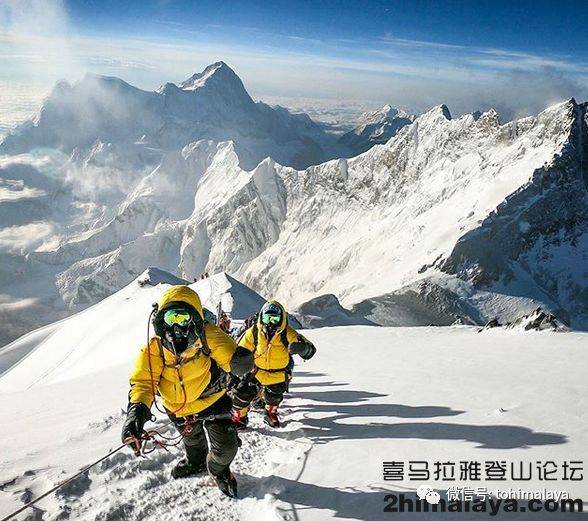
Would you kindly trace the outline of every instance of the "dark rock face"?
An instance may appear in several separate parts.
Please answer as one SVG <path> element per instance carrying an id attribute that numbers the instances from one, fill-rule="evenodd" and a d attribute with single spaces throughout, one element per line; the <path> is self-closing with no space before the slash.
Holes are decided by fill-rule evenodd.
<path id="1" fill-rule="evenodd" d="M 348 310 L 343 307 L 335 295 L 331 294 L 325 294 L 310 300 L 299 306 L 293 313 L 298 320 L 305 328 L 311 328 L 350 325 L 374 325 L 374 322 L 367 319 L 359 313 L 354 310 Z"/>
<path id="2" fill-rule="evenodd" d="M 527 331 L 533 330 L 538 331 L 548 330 L 551 331 L 565 331 L 569 330 L 568 326 L 558 319 L 555 315 L 543 310 L 539 307 L 531 313 L 525 314 L 514 320 L 505 324 L 501 324 L 497 318 L 492 319 L 482 328 L 478 331 L 479 333 L 487 330 L 501 327 L 505 327 L 513 329 L 517 328 L 521 328 Z"/>
<path id="3" fill-rule="evenodd" d="M 457 323 L 466 324 L 478 324 L 481 319 L 478 312 L 453 292 L 429 280 L 422 280 L 417 283 L 409 285 L 394 292 L 365 300 L 353 306 L 352 311 L 379 325 L 386 326 L 426 326 L 430 325 L 447 326 Z"/>
<path id="4" fill-rule="evenodd" d="M 524 315 L 518 319 L 508 324 L 508 327 L 513 328 L 522 327 L 525 331 L 534 330 L 539 330 L 564 331 L 568 329 L 566 325 L 562 322 L 554 315 L 545 311 L 538 307 L 535 311 L 528 315 Z"/>

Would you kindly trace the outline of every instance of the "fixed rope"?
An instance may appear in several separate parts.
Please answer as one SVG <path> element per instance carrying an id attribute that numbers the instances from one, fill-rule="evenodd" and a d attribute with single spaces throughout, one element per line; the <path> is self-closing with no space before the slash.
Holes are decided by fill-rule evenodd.
<path id="1" fill-rule="evenodd" d="M 16 511 L 1 519 L 0 521 L 7 521 L 13 518 L 27 509 L 31 507 L 41 500 L 50 495 L 62 487 L 73 481 L 85 473 L 91 468 L 105 460 L 128 445 L 126 443 L 121 445 L 96 461 L 88 465 L 74 475 L 52 488 L 33 500 L 27 503 Z"/>
<path id="2" fill-rule="evenodd" d="M 139 456 L 144 456 L 153 452 L 158 448 L 166 450 L 170 447 L 176 446 L 182 441 L 183 432 L 176 436 L 168 437 L 157 431 L 151 430 L 143 433 L 141 437 L 133 442 L 127 440 L 122 444 L 97 460 L 84 467 L 78 472 L 24 505 L 20 508 L 2 519 L 0 521 L 9 521 L 24 511 L 58 490 L 62 487 L 72 482 L 92 468 L 110 457 L 125 447 L 129 445 L 135 450 L 135 454 Z M 152 443 L 153 447 L 145 447 L 148 442 Z M 135 442 L 139 444 L 134 446 Z"/>

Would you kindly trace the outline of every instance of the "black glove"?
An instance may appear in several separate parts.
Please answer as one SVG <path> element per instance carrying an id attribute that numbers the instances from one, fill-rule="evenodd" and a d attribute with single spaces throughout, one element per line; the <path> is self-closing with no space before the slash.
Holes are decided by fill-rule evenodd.
<path id="1" fill-rule="evenodd" d="M 252 352 L 240 346 L 238 346 L 231 360 L 230 365 L 231 369 L 231 373 L 239 377 L 243 376 L 250 372 L 254 367 L 254 357 Z"/>
<path id="2" fill-rule="evenodd" d="M 299 341 L 289 344 L 289 353 L 292 355 L 300 355 L 303 359 L 307 360 L 311 358 L 315 354 L 316 348 L 310 342 Z"/>
<path id="3" fill-rule="evenodd" d="M 137 403 L 130 403 L 127 410 L 127 416 L 122 431 L 122 436 L 121 436 L 123 443 L 132 442 L 133 449 L 137 455 L 139 455 L 141 446 L 140 437 L 142 436 L 145 423 L 151 419 L 151 411 L 144 403 L 139 402 Z"/>

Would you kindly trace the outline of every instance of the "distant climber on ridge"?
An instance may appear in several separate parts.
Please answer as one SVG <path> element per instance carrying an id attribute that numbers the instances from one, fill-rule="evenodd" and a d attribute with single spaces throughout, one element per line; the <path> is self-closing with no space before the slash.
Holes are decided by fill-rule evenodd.
<path id="1" fill-rule="evenodd" d="M 287 314 L 283 306 L 276 301 L 265 302 L 258 315 L 257 321 L 242 333 L 237 342 L 239 346 L 253 352 L 255 366 L 252 371 L 239 381 L 233 388 L 233 421 L 239 430 L 245 428 L 248 422 L 248 412 L 253 401 L 259 396 L 265 407 L 265 422 L 272 427 L 279 427 L 278 407 L 282 400 L 291 380 L 294 363 L 291 355 L 298 355 L 305 360 L 312 358 L 317 350 L 314 345 L 288 325 Z"/>
<path id="2" fill-rule="evenodd" d="M 221 490 L 227 495 L 236 496 L 236 481 L 229 468 L 238 450 L 238 439 L 235 427 L 231 420 L 231 400 L 226 392 L 225 383 L 228 372 L 238 377 L 248 374 L 253 369 L 253 357 L 251 351 L 239 346 L 215 325 L 205 321 L 202 304 L 197 293 L 187 286 L 173 286 L 166 290 L 152 312 L 155 334 L 141 350 L 130 378 L 129 406 L 122 432 L 122 441 L 132 446 L 136 454 L 140 454 L 145 423 L 151 419 L 151 410 L 156 394 L 160 395 L 167 414 L 183 437 L 186 455 L 171 471 L 174 478 L 188 477 L 208 470 Z"/>

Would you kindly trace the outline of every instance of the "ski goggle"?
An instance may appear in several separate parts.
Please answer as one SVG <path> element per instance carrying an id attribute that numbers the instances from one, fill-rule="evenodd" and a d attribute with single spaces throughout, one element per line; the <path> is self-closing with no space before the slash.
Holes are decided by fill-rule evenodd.
<path id="1" fill-rule="evenodd" d="M 270 324 L 275 325 L 279 324 L 281 320 L 281 316 L 272 314 L 262 314 L 261 319 L 262 323 L 268 325 Z"/>
<path id="2" fill-rule="evenodd" d="M 189 311 L 182 309 L 170 309 L 165 311 L 163 317 L 164 322 L 169 326 L 177 325 L 181 327 L 187 326 L 192 320 L 192 316 Z"/>

